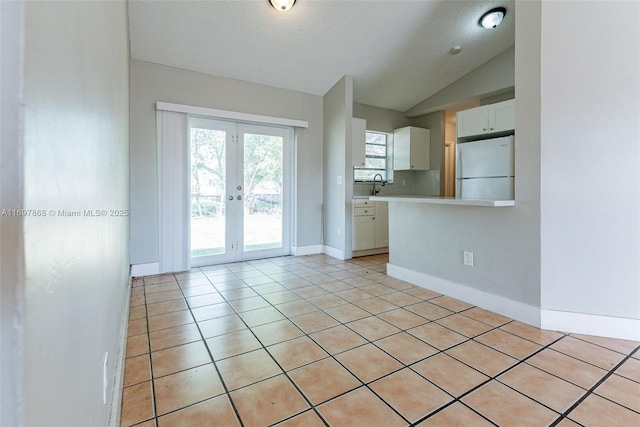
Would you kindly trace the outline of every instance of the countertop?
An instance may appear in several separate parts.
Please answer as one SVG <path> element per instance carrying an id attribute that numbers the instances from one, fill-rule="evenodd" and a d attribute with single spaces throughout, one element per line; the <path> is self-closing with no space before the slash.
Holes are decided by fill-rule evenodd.
<path id="1" fill-rule="evenodd" d="M 493 207 L 506 207 L 515 206 L 515 200 L 501 200 L 479 199 L 461 199 L 448 197 L 426 196 L 369 196 L 368 199 L 376 201 L 398 202 L 413 203 L 432 204 L 447 205 L 470 206 Z"/>

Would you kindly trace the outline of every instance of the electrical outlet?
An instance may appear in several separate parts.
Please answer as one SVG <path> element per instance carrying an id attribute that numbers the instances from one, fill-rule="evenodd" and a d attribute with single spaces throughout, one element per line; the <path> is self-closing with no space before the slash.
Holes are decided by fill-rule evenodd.
<path id="1" fill-rule="evenodd" d="M 463 251 L 463 261 L 464 265 L 472 267 L 474 266 L 474 256 L 473 252 L 469 251 Z"/>

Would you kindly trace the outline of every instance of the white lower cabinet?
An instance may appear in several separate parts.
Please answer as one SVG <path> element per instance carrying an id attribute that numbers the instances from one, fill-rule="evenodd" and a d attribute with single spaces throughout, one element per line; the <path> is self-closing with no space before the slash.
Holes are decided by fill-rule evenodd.
<path id="1" fill-rule="evenodd" d="M 387 202 L 374 202 L 367 200 L 355 200 L 353 204 L 353 233 L 352 250 L 355 251 L 369 250 L 388 247 L 388 206 Z"/>

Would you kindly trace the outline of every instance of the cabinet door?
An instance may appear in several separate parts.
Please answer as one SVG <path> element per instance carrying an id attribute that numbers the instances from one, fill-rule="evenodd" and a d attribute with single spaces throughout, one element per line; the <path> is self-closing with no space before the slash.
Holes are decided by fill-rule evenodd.
<path id="1" fill-rule="evenodd" d="M 375 202 L 375 247 L 380 248 L 389 247 L 389 237 L 388 202 Z"/>
<path id="2" fill-rule="evenodd" d="M 489 132 L 500 132 L 515 129 L 515 99 L 494 104 L 488 105 L 488 118 Z"/>
<path id="3" fill-rule="evenodd" d="M 355 167 L 361 167 L 365 166 L 366 157 L 365 156 L 366 127 L 366 122 L 364 119 L 354 118 L 352 120 L 352 165 Z"/>
<path id="4" fill-rule="evenodd" d="M 457 114 L 457 137 L 459 138 L 482 134 L 488 132 L 488 111 L 486 106 L 474 108 L 467 110 L 459 111 Z"/>
<path id="5" fill-rule="evenodd" d="M 422 128 L 418 128 L 412 127 L 411 130 L 410 157 L 410 168 L 413 170 L 430 170 L 430 130 Z"/>
<path id="6" fill-rule="evenodd" d="M 374 248 L 375 240 L 375 221 L 373 216 L 354 216 L 353 239 L 353 245 L 352 250 L 365 250 Z"/>

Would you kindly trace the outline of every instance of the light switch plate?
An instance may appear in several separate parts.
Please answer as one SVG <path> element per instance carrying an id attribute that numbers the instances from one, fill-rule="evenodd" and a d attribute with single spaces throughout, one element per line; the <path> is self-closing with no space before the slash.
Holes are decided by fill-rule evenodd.
<path id="1" fill-rule="evenodd" d="M 473 252 L 467 251 L 463 251 L 463 261 L 464 265 L 472 267 L 474 266 L 474 256 Z"/>

